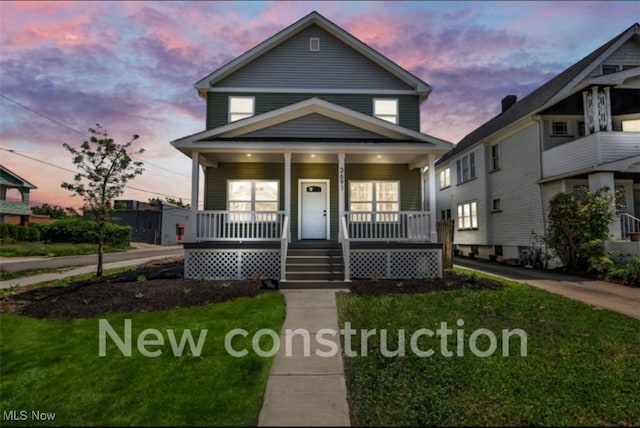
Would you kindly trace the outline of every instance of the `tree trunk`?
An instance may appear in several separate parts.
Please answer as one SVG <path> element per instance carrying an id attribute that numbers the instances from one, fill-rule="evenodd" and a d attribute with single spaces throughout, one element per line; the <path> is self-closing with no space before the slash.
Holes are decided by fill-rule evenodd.
<path id="1" fill-rule="evenodd" d="M 96 275 L 97 278 L 101 278 L 103 275 L 103 258 L 104 236 L 104 228 L 99 226 L 98 254 L 98 259 Z"/>

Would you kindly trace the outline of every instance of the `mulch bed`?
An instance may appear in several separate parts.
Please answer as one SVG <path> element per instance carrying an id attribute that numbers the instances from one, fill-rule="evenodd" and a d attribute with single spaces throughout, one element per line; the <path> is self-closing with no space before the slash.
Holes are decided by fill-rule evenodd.
<path id="1" fill-rule="evenodd" d="M 242 297 L 252 297 L 267 289 L 272 289 L 276 285 L 257 280 L 227 281 L 188 279 L 183 278 L 183 260 L 171 260 L 160 262 L 151 262 L 137 269 L 110 276 L 100 280 L 79 281 L 66 286 L 39 286 L 0 297 L 0 312 L 10 311 L 17 314 L 43 319 L 84 319 L 113 313 L 132 312 L 147 312 L 206 305 L 231 300 Z M 397 280 L 369 279 L 353 280 L 350 288 L 352 293 L 359 295 L 415 294 L 429 292 L 461 289 L 482 290 L 496 290 L 502 288 L 501 283 L 481 277 L 464 275 L 446 270 L 443 279 L 411 279 Z"/>
<path id="2" fill-rule="evenodd" d="M 372 279 L 364 280 L 353 280 L 350 288 L 352 293 L 359 295 L 370 295 L 374 296 L 394 294 L 417 294 L 426 292 L 456 290 L 460 289 L 483 290 L 498 290 L 504 287 L 502 284 L 496 281 L 481 277 L 459 274 L 452 271 L 445 271 L 442 279 L 425 279 L 379 280 Z"/>
<path id="3" fill-rule="evenodd" d="M 1 312 L 11 308 L 12 313 L 43 319 L 84 319 L 112 313 L 129 312 L 148 312 L 204 305 L 257 295 L 261 290 L 261 283 L 252 280 L 238 281 L 205 281 L 183 278 L 183 262 L 178 262 L 157 265 L 149 264 L 137 269 L 98 280 L 81 281 L 62 287 L 38 287 L 2 297 L 0 304 Z"/>

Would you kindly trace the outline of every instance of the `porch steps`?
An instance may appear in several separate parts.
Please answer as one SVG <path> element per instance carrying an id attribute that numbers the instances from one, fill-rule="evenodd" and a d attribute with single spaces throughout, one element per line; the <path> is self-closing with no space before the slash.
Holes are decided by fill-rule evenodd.
<path id="1" fill-rule="evenodd" d="M 344 266 L 341 247 L 338 243 L 322 241 L 318 242 L 307 242 L 293 243 L 289 246 L 286 263 L 287 281 L 280 282 L 280 288 L 287 289 L 339 288 L 348 288 L 348 283 L 344 282 Z"/>

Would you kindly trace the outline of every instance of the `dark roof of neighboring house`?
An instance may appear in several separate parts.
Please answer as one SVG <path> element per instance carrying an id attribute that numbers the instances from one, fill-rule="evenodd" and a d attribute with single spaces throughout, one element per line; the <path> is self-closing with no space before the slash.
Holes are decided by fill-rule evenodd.
<path id="1" fill-rule="evenodd" d="M 640 24 L 636 23 L 609 41 L 526 96 L 502 113 L 491 119 L 464 137 L 453 149 L 438 160 L 435 165 L 439 165 L 489 136 L 542 107 L 564 88 L 593 62 L 633 28 L 637 34 Z"/>
<path id="2" fill-rule="evenodd" d="M 33 189 L 37 189 L 37 187 L 2 165 L 0 165 L 0 184 L 12 186 L 17 185 L 21 187 Z M 6 179 L 10 178 L 11 180 Z"/>

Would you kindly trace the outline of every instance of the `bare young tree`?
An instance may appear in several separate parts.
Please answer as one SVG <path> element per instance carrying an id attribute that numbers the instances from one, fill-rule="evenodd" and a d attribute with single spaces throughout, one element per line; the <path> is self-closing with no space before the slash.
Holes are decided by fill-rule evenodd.
<path id="1" fill-rule="evenodd" d="M 66 143 L 62 145 L 73 155 L 73 163 L 80 172 L 76 174 L 72 183 L 64 182 L 60 186 L 83 198 L 86 207 L 95 218 L 98 231 L 98 261 L 96 277 L 102 277 L 103 271 L 103 259 L 104 241 L 106 226 L 110 221 L 111 201 L 124 193 L 127 182 L 143 172 L 142 162 L 133 160 L 131 155 L 144 153 L 144 149 L 129 153 L 132 143 L 140 137 L 134 134 L 126 144 L 116 144 L 106 130 L 97 124 L 95 129 L 89 127 L 90 138 L 82 143 L 78 150 Z"/>

